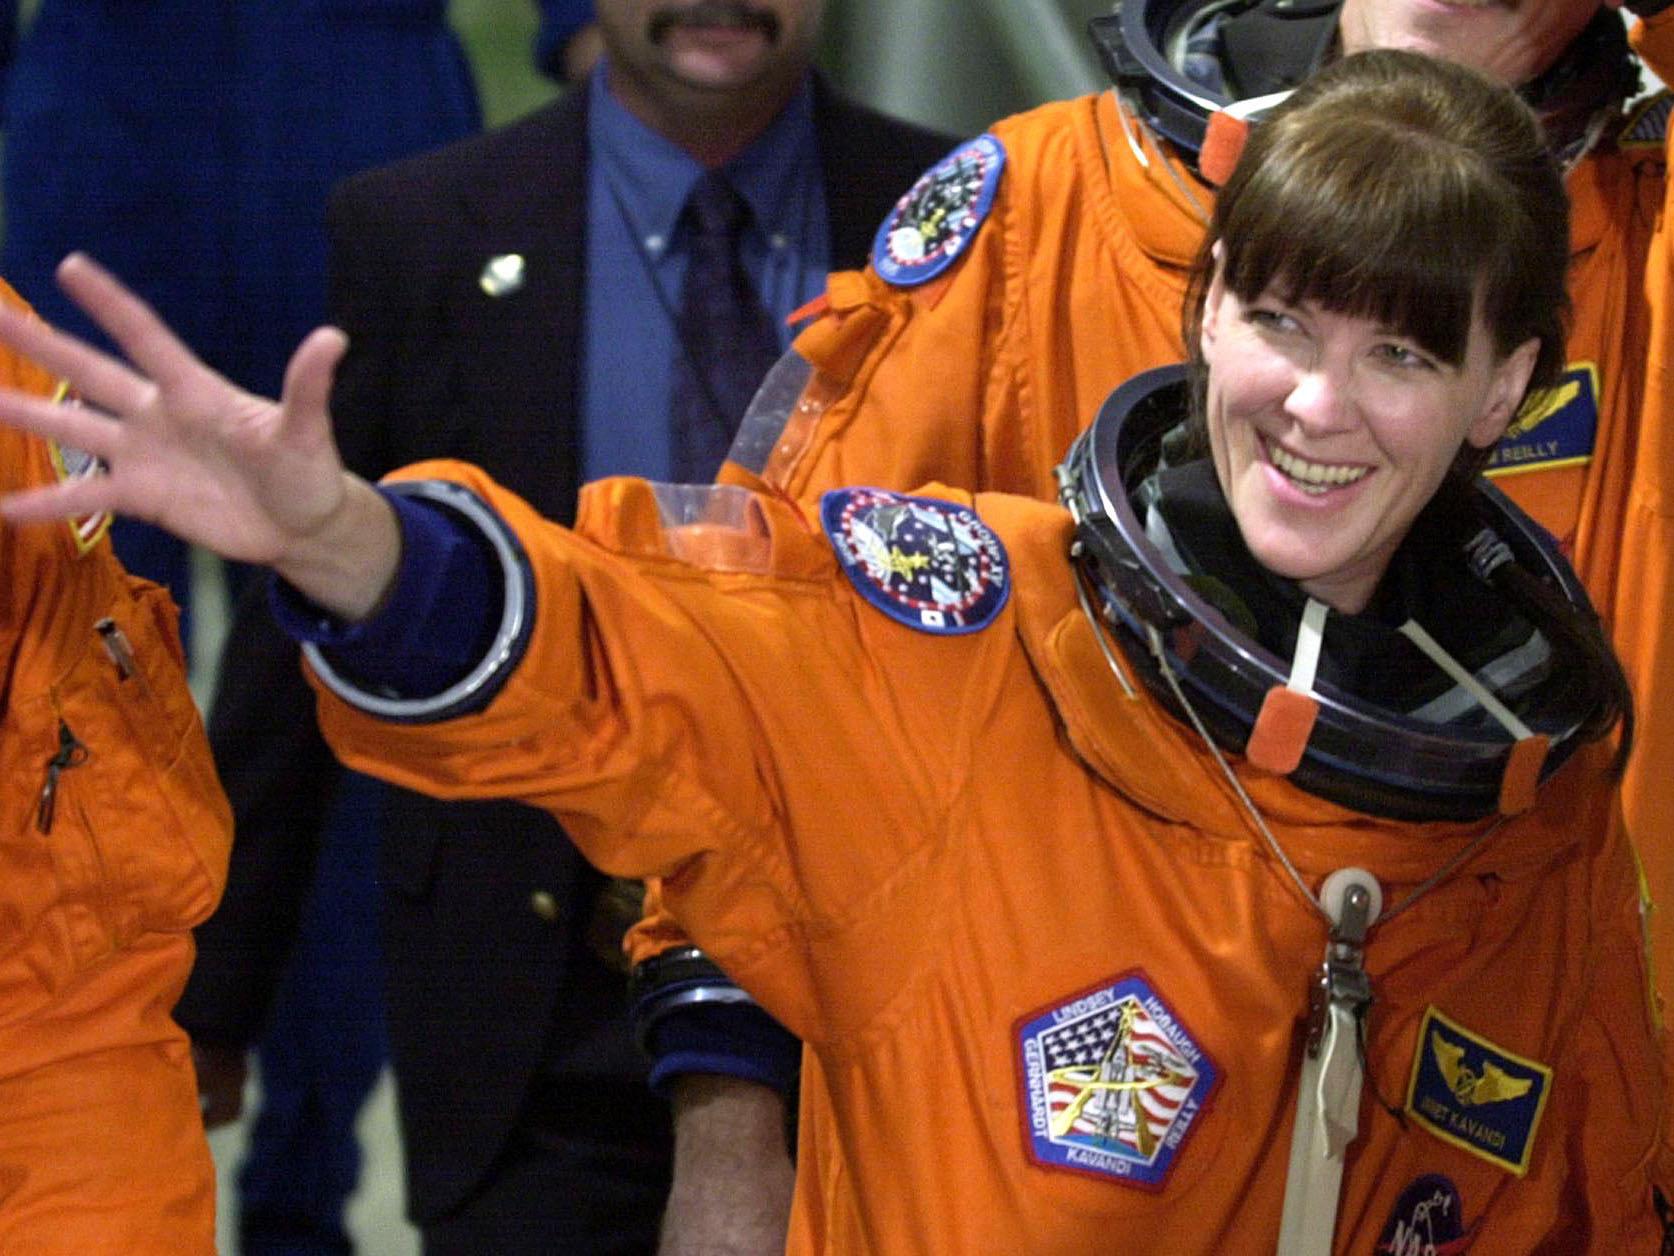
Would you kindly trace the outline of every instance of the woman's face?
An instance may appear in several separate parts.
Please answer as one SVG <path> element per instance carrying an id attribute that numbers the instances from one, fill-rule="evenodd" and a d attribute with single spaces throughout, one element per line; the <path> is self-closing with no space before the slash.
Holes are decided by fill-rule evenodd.
<path id="1" fill-rule="evenodd" d="M 1457 367 L 1438 360 L 1412 339 L 1366 319 L 1334 313 L 1307 301 L 1292 307 L 1268 293 L 1247 305 L 1225 287 L 1218 271 L 1206 297 L 1200 344 L 1207 369 L 1207 424 L 1216 473 L 1249 549 L 1263 565 L 1342 613 L 1363 610 L 1399 543 L 1442 481 L 1463 441 L 1485 449 L 1498 440 L 1520 401 L 1539 350 L 1534 339 L 1498 360 L 1480 313 L 1474 318 L 1465 359 Z"/>

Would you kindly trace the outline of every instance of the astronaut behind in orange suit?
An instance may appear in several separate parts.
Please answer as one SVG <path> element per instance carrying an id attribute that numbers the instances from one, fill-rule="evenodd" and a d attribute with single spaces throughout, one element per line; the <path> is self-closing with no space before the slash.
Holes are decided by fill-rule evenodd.
<path id="1" fill-rule="evenodd" d="M 832 276 L 824 314 L 804 333 L 776 383 L 780 402 L 748 418 L 734 453 L 740 467 L 800 499 L 852 482 L 906 488 L 932 480 L 970 488 L 1050 496 L 1053 466 L 1111 389 L 1137 371 L 1179 359 L 1178 303 L 1215 194 L 1195 168 L 1207 117 L 1220 104 L 1292 87 L 1337 50 L 1400 45 L 1473 65 L 1518 88 L 1545 122 L 1572 201 L 1571 319 L 1564 382 L 1547 410 L 1522 416 L 1490 464 L 1493 481 L 1559 538 L 1602 616 L 1632 682 L 1643 724 L 1623 789 L 1629 832 L 1644 863 L 1655 971 L 1665 1000 L 1674 992 L 1674 905 L 1674 836 L 1674 424 L 1674 269 L 1668 257 L 1668 91 L 1623 108 L 1640 77 L 1618 13 L 1598 0 L 1444 3 L 1433 0 L 1126 0 L 1098 36 L 1118 90 L 1048 105 L 1000 122 L 982 142 L 991 180 L 906 256 L 892 255 L 891 234 L 922 225 L 915 188 L 880 235 L 873 269 Z M 1667 0 L 1629 2 L 1644 19 L 1632 34 L 1636 51 L 1665 82 L 1674 82 L 1674 6 Z M 653 928 L 634 939 L 641 960 L 667 938 Z M 946 177 L 955 157 L 923 182 Z"/>
<path id="2" fill-rule="evenodd" d="M 5 660 L 0 758 L 5 763 L 4 828 L 0 840 L 0 1252 L 47 1256 L 173 1256 L 214 1253 L 214 1171 L 201 1121 L 187 1039 L 170 1017 L 193 958 L 190 928 L 210 914 L 224 884 L 231 820 L 186 683 L 173 606 L 164 590 L 123 573 L 105 536 L 109 515 L 93 512 L 47 528 L 0 527 L 0 657 Z M 0 433 L 0 481 L 8 492 L 75 479 L 94 470 L 89 458 L 7 429 Z M 56 393 L 55 380 L 31 362 L 4 351 L 0 371 L 4 386 L 45 397 Z M 16 294 L 0 283 L 0 302 L 21 310 Z"/>
<path id="3" fill-rule="evenodd" d="M 150 378 L 67 338 L 0 313 L 0 338 L 58 368 L 119 421 L 0 393 L 0 418 L 97 452 L 109 477 L 5 500 L 14 520 L 125 508 L 283 576 L 276 606 L 314 665 L 326 735 L 350 764 L 444 796 L 513 797 L 554 810 L 590 859 L 616 875 L 658 874 L 691 936 L 807 1043 L 792 1251 L 1104 1253 L 1117 1240 L 1183 1251 L 1646 1251 L 1668 1236 L 1667 1084 L 1650 1007 L 1636 880 L 1616 804 L 1631 698 L 1578 583 L 1546 533 L 1474 476 L 1513 417 L 1560 378 L 1568 226 L 1559 173 L 1528 110 L 1469 70 L 1406 52 L 1350 56 L 1323 70 L 1257 127 L 1221 198 L 1197 272 L 1195 385 L 1176 372 L 1129 381 L 1062 465 L 1063 506 L 1003 495 L 833 490 L 811 518 L 794 501 L 725 487 L 607 481 L 588 490 L 575 533 L 549 523 L 474 468 L 446 461 L 409 467 L 377 490 L 343 471 L 325 413 L 341 333 L 317 331 L 294 356 L 281 404 L 247 396 L 203 368 L 134 297 L 85 258 L 66 262 L 60 278 Z"/>

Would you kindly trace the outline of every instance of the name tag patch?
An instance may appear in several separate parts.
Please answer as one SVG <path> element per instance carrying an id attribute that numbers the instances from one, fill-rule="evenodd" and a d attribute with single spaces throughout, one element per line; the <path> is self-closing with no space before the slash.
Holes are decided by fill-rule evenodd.
<path id="1" fill-rule="evenodd" d="M 1219 1081 L 1219 1069 L 1141 972 L 1135 970 L 1027 1017 L 1017 1025 L 1026 1141 L 1030 1156 L 1038 1165 L 1080 1172 L 1154 1190 L 1163 1187 L 1180 1149 Z"/>
<path id="2" fill-rule="evenodd" d="M 1432 1005 L 1422 1020 L 1406 1105 L 1408 1114 L 1440 1139 L 1520 1176 L 1528 1170 L 1535 1137 L 1551 1083 L 1552 1069 L 1508 1052 L 1444 1016 Z"/>
<path id="3" fill-rule="evenodd" d="M 1416 1179 L 1400 1196 L 1374 1250 L 1378 1256 L 1460 1256 L 1476 1241 L 1481 1219 L 1467 1226 L 1464 1220 L 1462 1198 L 1451 1180 L 1439 1174 L 1429 1174 Z"/>
<path id="4" fill-rule="evenodd" d="M 991 210 L 1005 161 L 1005 150 L 996 136 L 987 133 L 963 144 L 921 176 L 900 199 L 880 227 L 874 241 L 872 262 L 879 275 L 894 285 L 906 287 L 924 283 L 941 274 L 960 256 Z"/>
<path id="5" fill-rule="evenodd" d="M 1006 603 L 1010 592 L 1008 559 L 1000 540 L 969 507 L 865 487 L 826 492 L 821 503 L 821 521 L 847 576 L 866 600 L 891 618 L 911 628 L 941 636 L 976 632 L 991 623 Z"/>
<path id="6" fill-rule="evenodd" d="M 1592 459 L 1599 422 L 1599 389 L 1597 365 L 1590 362 L 1572 364 L 1551 391 L 1527 412 L 1516 417 L 1491 456 L 1486 473 L 1495 476 L 1584 464 Z"/>

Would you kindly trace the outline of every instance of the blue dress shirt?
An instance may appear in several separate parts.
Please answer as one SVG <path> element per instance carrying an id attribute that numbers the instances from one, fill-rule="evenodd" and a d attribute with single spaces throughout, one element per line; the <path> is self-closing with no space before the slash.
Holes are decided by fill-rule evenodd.
<path id="1" fill-rule="evenodd" d="M 689 229 L 680 222 L 681 209 L 703 168 L 693 157 L 634 117 L 610 94 L 608 64 L 596 69 L 590 81 L 588 211 L 580 409 L 583 425 L 583 479 L 625 474 L 666 481 L 670 476 L 671 443 L 668 419 L 672 365 L 678 344 L 673 327 L 686 267 Z M 813 116 L 811 83 L 806 82 L 766 131 L 722 169 L 754 215 L 741 246 L 745 268 L 769 314 L 781 325 L 781 347 L 788 347 L 791 336 L 782 320 L 823 291 L 830 262 L 830 231 Z"/>

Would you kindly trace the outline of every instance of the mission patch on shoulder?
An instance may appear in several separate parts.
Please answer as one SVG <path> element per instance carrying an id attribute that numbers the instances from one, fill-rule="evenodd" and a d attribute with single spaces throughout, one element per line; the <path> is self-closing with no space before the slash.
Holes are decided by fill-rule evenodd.
<path id="1" fill-rule="evenodd" d="M 1636 103 L 1629 109 L 1617 139 L 1617 147 L 1628 150 L 1663 148 L 1671 110 L 1674 110 L 1674 95 L 1664 89 Z"/>
<path id="2" fill-rule="evenodd" d="M 1550 1087 L 1551 1068 L 1513 1054 L 1454 1022 L 1431 1005 L 1421 1023 L 1406 1105 L 1407 1113 L 1442 1140 L 1520 1176 L 1528 1170 L 1536 1134 Z"/>
<path id="3" fill-rule="evenodd" d="M 1154 1190 L 1162 1188 L 1182 1145 L 1218 1083 L 1220 1071 L 1142 972 L 1133 969 L 1100 986 L 1068 997 L 1022 1019 L 1017 1025 L 1026 1143 L 1032 1159 L 1039 1165 L 1084 1173 Z"/>
<path id="4" fill-rule="evenodd" d="M 869 488 L 852 488 L 825 493 L 821 503 L 821 522 L 849 579 L 867 601 L 893 619 L 917 630 L 944 635 L 972 633 L 989 625 L 1006 603 L 1010 590 L 1008 559 L 1001 541 L 970 508 L 952 503 Z"/>
<path id="5" fill-rule="evenodd" d="M 961 145 L 920 177 L 896 204 L 876 233 L 872 259 L 875 269 L 887 282 L 904 287 L 922 284 L 941 274 L 959 257 L 990 212 L 1005 162 L 1005 151 L 998 138 L 985 133 Z"/>
<path id="6" fill-rule="evenodd" d="M 1496 476 L 1587 464 L 1593 456 L 1599 421 L 1599 385 L 1597 365 L 1591 362 L 1571 363 L 1557 383 L 1515 418 L 1492 453 L 1485 473 Z"/>

